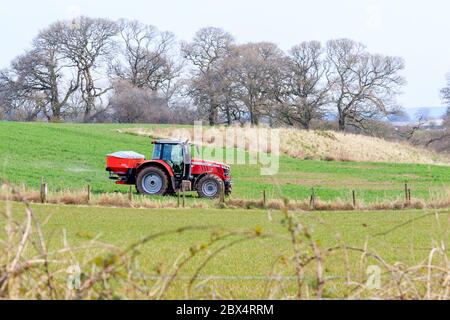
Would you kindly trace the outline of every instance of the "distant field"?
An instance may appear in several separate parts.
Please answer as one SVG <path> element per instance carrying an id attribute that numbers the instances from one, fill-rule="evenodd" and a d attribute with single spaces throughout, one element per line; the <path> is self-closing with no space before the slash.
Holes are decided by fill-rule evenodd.
<path id="1" fill-rule="evenodd" d="M 65 229 L 70 246 L 76 247 L 97 236 L 100 241 L 124 247 L 152 234 L 189 226 L 201 226 L 209 229 L 201 231 L 193 231 L 161 237 L 139 248 L 138 264 L 150 273 L 159 268 L 166 270 L 183 254 L 188 254 L 192 246 L 208 242 L 213 232 L 218 230 L 259 232 L 269 238 L 261 238 L 239 243 L 221 252 L 210 261 L 201 273 L 201 280 L 210 279 L 205 285 L 214 287 L 228 298 L 264 298 L 268 281 L 263 279 L 270 274 L 277 257 L 292 255 L 292 248 L 283 213 L 254 210 L 223 210 L 213 209 L 206 211 L 201 209 L 189 210 L 145 210 L 32 205 L 33 209 L 42 221 L 48 220 L 44 227 L 45 235 L 50 251 L 63 246 L 63 229 Z M 297 213 L 295 218 L 310 231 L 311 239 L 304 238 L 305 243 L 315 242 L 323 249 L 344 243 L 350 247 L 364 248 L 379 255 L 389 263 L 400 262 L 410 266 L 418 264 L 426 260 L 432 246 L 440 242 L 448 248 L 450 244 L 448 235 L 450 210 L 442 210 L 437 212 L 412 210 L 399 212 L 382 211 L 378 212 L 318 212 L 313 214 Z M 343 254 L 334 254 L 326 258 L 324 274 L 328 277 L 346 277 L 346 266 Z M 180 279 L 189 278 L 206 256 L 202 254 L 190 262 L 182 271 Z M 349 266 L 352 277 L 361 271 L 358 266 L 362 258 L 361 253 L 349 252 Z M 173 298 L 183 298 L 186 282 L 180 281 L 169 294 Z M 284 276 L 293 276 L 294 272 L 289 261 L 276 272 Z M 12 204 L 14 217 L 23 216 L 23 204 Z M 306 276 L 307 281 L 313 281 L 314 268 Z M 288 288 L 295 288 L 295 282 L 287 277 Z M 6 203 L 0 203 L 0 213 L 4 213 Z M 368 263 L 379 265 L 377 261 L 368 257 Z M 336 296 L 340 293 L 329 287 L 330 293 Z M 224 243 L 211 246 L 210 252 Z M 228 244 L 237 237 L 224 241 Z"/>
<path id="2" fill-rule="evenodd" d="M 105 170 L 105 154 L 121 150 L 132 150 L 150 156 L 152 151 L 152 146 L 148 137 L 119 133 L 118 129 L 138 128 L 159 129 L 165 126 L 142 125 L 66 124 L 25 123 L 14 123 L 0 122 L 0 176 L 18 185 L 23 184 L 34 189 L 38 188 L 41 177 L 45 177 L 51 190 L 84 189 L 89 183 L 94 193 L 113 192 L 127 192 L 127 187 L 117 186 L 107 178 Z M 301 160 L 281 155 L 279 173 L 272 177 L 259 176 L 259 167 L 248 165 L 233 165 L 232 170 L 234 185 L 233 198 L 261 198 L 262 191 L 266 190 L 269 198 L 279 198 L 283 196 L 293 199 L 304 199 L 310 196 L 313 187 L 317 196 L 322 200 L 350 199 L 352 189 L 357 191 L 358 200 L 369 202 L 385 199 L 395 199 L 403 197 L 404 182 L 408 182 L 411 188 L 413 197 L 426 199 L 437 194 L 446 194 L 450 185 L 450 167 L 424 164 L 408 164 L 353 162 L 342 162 L 311 160 Z"/>

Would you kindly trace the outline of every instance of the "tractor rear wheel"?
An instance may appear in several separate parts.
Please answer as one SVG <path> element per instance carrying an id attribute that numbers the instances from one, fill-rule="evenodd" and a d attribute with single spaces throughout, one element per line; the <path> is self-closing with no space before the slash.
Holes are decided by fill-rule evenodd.
<path id="1" fill-rule="evenodd" d="M 161 196 L 166 194 L 169 188 L 169 180 L 166 173 L 158 167 L 149 167 L 144 169 L 138 174 L 136 187 L 140 194 L 149 195 L 161 195 Z"/>
<path id="2" fill-rule="evenodd" d="M 224 184 L 222 180 L 217 176 L 215 175 L 209 174 L 200 179 L 197 185 L 197 189 L 198 195 L 202 198 L 208 198 L 210 199 L 219 198 L 222 192 L 224 192 Z"/>

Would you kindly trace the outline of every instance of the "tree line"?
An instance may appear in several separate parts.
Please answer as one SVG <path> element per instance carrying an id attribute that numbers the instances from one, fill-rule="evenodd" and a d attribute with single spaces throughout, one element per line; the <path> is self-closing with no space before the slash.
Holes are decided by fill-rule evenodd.
<path id="1" fill-rule="evenodd" d="M 0 118 L 6 120 L 37 121 L 121 122 L 185 123 L 204 119 L 209 125 L 242 123 L 296 126 L 307 129 L 319 123 L 334 121 L 339 130 L 359 129 L 364 130 L 370 122 L 400 111 L 396 99 L 406 81 L 401 73 L 405 66 L 402 58 L 370 53 L 363 44 L 349 39 L 330 40 L 324 44 L 317 41 L 302 42 L 285 52 L 274 43 L 266 42 L 239 44 L 231 34 L 219 28 L 209 27 L 200 29 L 190 42 L 179 42 L 173 34 L 139 22 L 126 20 L 113 21 L 99 18 L 80 17 L 69 21 L 59 21 L 39 32 L 26 52 L 13 60 L 9 68 L 0 71 Z"/>

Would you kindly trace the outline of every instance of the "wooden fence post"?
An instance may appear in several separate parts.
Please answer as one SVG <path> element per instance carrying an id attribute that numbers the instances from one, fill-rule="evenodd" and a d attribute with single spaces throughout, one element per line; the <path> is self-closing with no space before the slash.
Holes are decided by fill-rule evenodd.
<path id="1" fill-rule="evenodd" d="M 177 207 L 180 208 L 181 200 L 180 202 L 181 199 L 180 198 L 181 196 L 180 189 L 177 193 Z"/>
<path id="2" fill-rule="evenodd" d="M 352 192 L 352 194 L 353 208 L 356 209 L 356 193 L 354 189 Z"/>
<path id="3" fill-rule="evenodd" d="M 43 177 L 41 177 L 40 194 L 40 199 L 42 204 L 45 204 L 47 202 L 48 186 Z"/>
<path id="4" fill-rule="evenodd" d="M 41 177 L 40 184 L 40 202 L 43 203 L 43 189 L 44 179 L 45 178 Z"/>
<path id="5" fill-rule="evenodd" d="M 264 188 L 263 193 L 263 206 L 265 210 L 267 207 L 267 202 L 266 191 Z"/>
<path id="6" fill-rule="evenodd" d="M 408 204 L 411 205 L 411 190 L 409 187 L 408 192 Z"/>
<path id="7" fill-rule="evenodd" d="M 183 199 L 182 203 L 182 207 L 185 208 L 186 204 L 186 200 L 185 191 L 183 187 L 182 189 L 182 197 L 183 197 L 182 201 Z"/>
<path id="8" fill-rule="evenodd" d="M 404 193 L 405 191 L 405 203 L 408 203 L 408 185 L 405 181 Z"/>
<path id="9" fill-rule="evenodd" d="M 315 192 L 314 188 L 312 188 L 312 192 L 310 200 L 310 208 L 313 210 L 315 210 Z"/>
<path id="10" fill-rule="evenodd" d="M 133 201 L 132 186 L 129 187 L 128 198 L 129 202 L 132 202 Z"/>
<path id="11" fill-rule="evenodd" d="M 91 186 L 89 185 L 87 185 L 87 202 L 89 203 L 91 200 Z"/>

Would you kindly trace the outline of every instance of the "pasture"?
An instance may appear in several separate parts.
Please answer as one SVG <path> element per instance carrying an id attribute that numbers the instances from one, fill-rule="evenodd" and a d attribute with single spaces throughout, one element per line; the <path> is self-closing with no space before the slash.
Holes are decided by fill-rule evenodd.
<path id="1" fill-rule="evenodd" d="M 89 183 L 94 193 L 117 192 L 128 192 L 128 187 L 118 186 L 109 180 L 105 171 L 105 155 L 120 150 L 132 150 L 150 157 L 152 150 L 149 137 L 119 133 L 117 129 L 138 128 L 161 128 L 165 126 L 141 125 L 103 125 L 24 123 L 14 123 L 0 122 L 0 176 L 16 185 L 24 185 L 37 190 L 42 176 L 48 182 L 50 190 L 84 190 Z M 260 168 L 256 165 L 232 165 L 232 174 L 234 182 L 233 198 L 244 199 L 261 199 L 262 190 L 266 190 L 269 199 L 278 199 L 282 197 L 297 200 L 303 200 L 309 197 L 313 187 L 318 198 L 328 201 L 339 199 L 349 200 L 354 189 L 359 201 L 371 202 L 382 200 L 394 200 L 403 198 L 404 183 L 407 182 L 414 198 L 425 199 L 446 195 L 450 184 L 450 170 L 448 166 L 424 164 L 382 163 L 364 162 L 343 162 L 312 160 L 301 160 L 281 155 L 279 173 L 273 176 L 259 176 Z"/>
<path id="2" fill-rule="evenodd" d="M 211 258 L 200 272 L 190 297 L 199 298 L 214 293 L 223 298 L 259 299 L 267 298 L 271 287 L 284 287 L 272 298 L 285 298 L 296 294 L 295 270 L 291 259 L 293 249 L 285 215 L 281 211 L 200 209 L 167 209 L 151 210 L 43 205 L 32 205 L 32 209 L 41 221 L 46 221 L 43 228 L 49 251 L 68 246 L 76 248 L 93 240 L 122 248 L 139 241 L 147 236 L 188 227 L 198 227 L 202 229 L 166 234 L 138 247 L 136 262 L 142 272 L 153 275 L 171 275 L 173 264 L 191 255 L 193 248 L 210 247 L 198 254 L 179 270 L 176 281 L 166 294 L 166 298 L 184 298 L 189 280 L 206 259 Z M 308 232 L 308 236 L 301 235 L 303 254 L 310 255 L 313 242 L 323 253 L 323 262 L 326 296 L 335 298 L 349 295 L 356 285 L 343 285 L 347 276 L 355 283 L 366 281 L 366 266 L 377 265 L 383 269 L 383 284 L 391 280 L 382 263 L 369 255 L 376 254 L 389 264 L 401 263 L 405 268 L 421 264 L 428 259 L 431 249 L 435 246 L 449 246 L 450 210 L 433 211 L 409 210 L 410 211 L 336 212 L 296 213 L 294 217 Z M 304 272 L 305 286 L 311 290 L 310 297 L 314 296 L 316 276 L 316 266 L 307 266 Z M 81 264 L 89 265 L 89 260 L 104 251 L 91 249 L 75 253 Z M 367 252 L 351 251 L 326 254 L 326 250 L 343 244 L 349 248 L 361 248 Z M 210 245 L 212 235 L 233 232 L 236 234 Z M 12 212 L 15 217 L 23 217 L 24 208 L 23 204 L 12 204 Z M 0 212 L 5 213 L 5 203 L 1 203 Z M 274 276 L 279 277 L 279 282 L 269 281 Z M 441 257 L 437 255 L 433 263 L 439 263 Z M 255 234 L 259 237 L 243 236 Z M 226 248 L 216 253 L 222 246 Z"/>
<path id="3" fill-rule="evenodd" d="M 149 137 L 122 132 L 131 128 L 157 130 L 174 127 L 158 126 L 9 123 L 0 122 L 0 177 L 23 190 L 38 190 L 42 176 L 48 182 L 52 197 L 73 197 L 73 203 L 85 205 L 32 204 L 31 208 L 44 233 L 39 234 L 39 224 L 34 224 L 24 258 L 38 256 L 30 261 L 42 261 L 42 247 L 46 248 L 45 258 L 53 260 L 40 279 L 55 279 L 55 288 L 38 281 L 30 290 L 30 280 L 26 277 L 12 283 L 11 297 L 43 297 L 65 293 L 66 269 L 73 263 L 79 264 L 94 284 L 99 267 L 109 286 L 98 284 L 83 291 L 83 298 L 225 298 L 229 299 L 378 297 L 391 298 L 446 298 L 439 274 L 448 254 L 449 238 L 449 209 L 442 209 L 363 211 L 360 206 L 349 212 L 302 211 L 300 206 L 292 211 L 270 206 L 265 210 L 257 209 L 257 205 L 232 205 L 240 202 L 260 200 L 263 192 L 275 203 L 302 201 L 309 198 L 312 188 L 320 201 L 349 201 L 354 189 L 360 203 L 374 203 L 380 201 L 403 201 L 405 182 L 411 189 L 413 198 L 428 201 L 438 198 L 448 201 L 450 181 L 450 168 L 445 165 L 307 160 L 281 155 L 279 172 L 273 176 L 261 176 L 258 165 L 232 165 L 234 188 L 232 198 L 223 206 L 188 195 L 186 208 L 178 208 L 176 197 L 153 200 L 133 194 L 133 203 L 127 200 L 128 187 L 118 186 L 108 179 L 105 169 L 105 155 L 120 150 L 132 150 L 150 157 L 152 150 Z M 17 226 L 24 226 L 25 208 L 23 203 L 0 201 L 1 238 L 14 243 L 2 248 L 10 252 L 11 246 L 20 245 Z M 381 269 L 382 288 L 373 290 L 365 286 L 370 265 Z M 87 184 L 93 191 L 91 202 L 83 200 Z M 131 247 L 127 258 L 116 253 Z M 4 265 L 10 264 L 9 253 L 2 256 Z M 4 228 L 12 219 L 16 221 L 15 227 Z M 111 269 L 119 260 L 121 268 Z M 8 187 L 1 192 L 8 198 Z M 37 265 L 38 272 L 44 271 Z"/>

